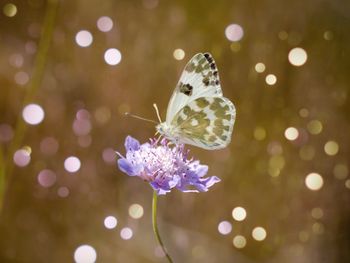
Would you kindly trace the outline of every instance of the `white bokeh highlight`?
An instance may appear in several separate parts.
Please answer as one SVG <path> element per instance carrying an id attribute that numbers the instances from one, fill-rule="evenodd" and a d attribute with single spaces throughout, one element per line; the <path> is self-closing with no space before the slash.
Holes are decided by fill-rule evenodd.
<path id="1" fill-rule="evenodd" d="M 298 130 L 294 127 L 290 127 L 286 129 L 284 134 L 287 140 L 288 140 L 292 141 L 297 139 L 299 135 L 299 134 Z"/>
<path id="2" fill-rule="evenodd" d="M 297 47 L 298 48 L 294 48 L 289 52 L 288 57 L 289 62 L 294 66 L 301 66 L 305 64 L 307 60 L 307 54 L 305 50 L 301 48 Z"/>
<path id="3" fill-rule="evenodd" d="M 97 256 L 96 250 L 91 246 L 89 245 L 81 245 L 75 250 L 74 255 L 74 261 L 77 263 L 92 263 L 96 262 Z"/>
<path id="4" fill-rule="evenodd" d="M 175 49 L 173 53 L 173 57 L 177 60 L 183 60 L 185 56 L 185 53 L 183 49 L 177 48 L 179 49 Z"/>
<path id="5" fill-rule="evenodd" d="M 87 47 L 91 45 L 93 41 L 93 37 L 91 33 L 89 31 L 85 30 L 81 30 L 76 34 L 75 39 L 77 44 L 82 47 Z"/>
<path id="6" fill-rule="evenodd" d="M 276 84 L 277 80 L 277 77 L 273 74 L 268 74 L 265 78 L 265 82 L 269 85 L 271 86 Z"/>
<path id="7" fill-rule="evenodd" d="M 116 217 L 112 216 L 107 216 L 104 220 L 104 226 L 108 229 L 114 229 L 117 225 L 117 221 Z"/>
<path id="8" fill-rule="evenodd" d="M 128 227 L 125 227 L 120 231 L 120 235 L 122 239 L 127 240 L 131 239 L 133 235 L 133 233 L 132 229 Z"/>
<path id="9" fill-rule="evenodd" d="M 43 169 L 45 170 L 40 171 L 37 178 L 38 182 L 41 186 L 46 188 L 50 187 L 54 185 L 56 181 L 56 175 L 53 171 L 48 169 Z"/>
<path id="10" fill-rule="evenodd" d="M 227 26 L 225 30 L 225 35 L 227 39 L 233 42 L 236 42 L 241 40 L 244 34 L 243 28 L 240 25 L 236 24 L 231 24 Z"/>
<path id="11" fill-rule="evenodd" d="M 121 62 L 122 56 L 121 52 L 117 49 L 115 48 L 111 48 L 107 50 L 106 51 L 104 54 L 104 59 L 106 63 L 113 66 L 119 64 Z"/>
<path id="12" fill-rule="evenodd" d="M 267 234 L 266 230 L 262 227 L 255 227 L 252 231 L 252 236 L 255 240 L 259 241 L 263 241 L 266 238 Z"/>
<path id="13" fill-rule="evenodd" d="M 29 152 L 23 149 L 19 149 L 14 153 L 13 160 L 16 165 L 20 167 L 24 167 L 28 165 L 29 164 L 31 159 L 30 154 Z"/>
<path id="14" fill-rule="evenodd" d="M 138 204 L 132 204 L 129 208 L 128 212 L 129 212 L 130 217 L 132 217 L 134 219 L 139 219 L 143 216 L 144 212 L 144 210 L 142 206 Z"/>
<path id="15" fill-rule="evenodd" d="M 107 16 L 104 16 L 100 17 L 97 21 L 97 26 L 99 30 L 103 32 L 107 32 L 111 30 L 113 27 L 113 22 L 111 18 Z"/>
<path id="16" fill-rule="evenodd" d="M 22 112 L 22 116 L 25 122 L 31 125 L 36 125 L 40 124 L 43 120 L 45 115 L 43 108 L 40 105 L 36 104 L 27 104 L 29 105 L 25 106 Z"/>
<path id="17" fill-rule="evenodd" d="M 247 214 L 245 209 L 242 207 L 235 207 L 232 211 L 232 215 L 233 219 L 235 219 L 237 221 L 242 221 L 246 218 Z"/>
<path id="18" fill-rule="evenodd" d="M 227 234 L 231 233 L 232 229 L 232 224 L 230 222 L 226 221 L 223 221 L 219 223 L 218 228 L 219 233 L 223 235 L 229 235 Z"/>
<path id="19" fill-rule="evenodd" d="M 64 162 L 64 166 L 65 170 L 71 173 L 75 173 L 76 172 L 80 169 L 81 165 L 81 164 L 80 160 L 77 157 L 73 156 L 69 156 L 71 157 L 66 158 Z"/>
<path id="20" fill-rule="evenodd" d="M 321 175 L 317 173 L 311 173 L 307 175 L 305 179 L 305 183 L 307 187 L 308 188 L 313 191 L 316 191 L 321 189 L 324 183 L 323 179 Z"/>

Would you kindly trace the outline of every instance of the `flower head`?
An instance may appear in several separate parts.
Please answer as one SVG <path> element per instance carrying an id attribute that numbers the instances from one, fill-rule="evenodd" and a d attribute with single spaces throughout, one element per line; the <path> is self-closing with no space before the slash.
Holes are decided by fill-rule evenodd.
<path id="1" fill-rule="evenodd" d="M 125 157 L 118 153 L 121 158 L 117 161 L 119 169 L 130 176 L 137 176 L 148 182 L 157 191 L 158 195 L 163 195 L 171 191 L 171 189 L 176 188 L 184 192 L 203 192 L 208 191 L 208 188 L 221 180 L 218 177 L 214 176 L 204 178 L 208 170 L 208 166 L 201 165 L 199 161 L 191 159 L 187 159 L 188 151 L 185 151 L 183 145 L 175 145 L 171 147 L 164 138 L 160 143 L 156 140 L 151 140 L 150 143 L 145 143 L 140 146 L 140 142 L 128 135 L 125 141 L 126 155 Z"/>

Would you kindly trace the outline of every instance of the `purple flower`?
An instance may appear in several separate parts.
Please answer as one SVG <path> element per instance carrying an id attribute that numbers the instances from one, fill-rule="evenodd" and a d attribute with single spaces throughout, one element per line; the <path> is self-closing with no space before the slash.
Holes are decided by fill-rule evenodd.
<path id="1" fill-rule="evenodd" d="M 137 176 L 148 182 L 156 190 L 158 195 L 164 195 L 169 192 L 174 188 L 176 188 L 184 192 L 203 192 L 208 191 L 208 188 L 221 180 L 218 177 L 214 176 L 204 178 L 208 170 L 208 166 L 202 165 L 198 161 L 191 159 L 187 159 L 188 151 L 185 151 L 183 145 L 173 145 L 171 148 L 169 144 L 164 138 L 160 143 L 156 140 L 151 140 L 150 143 L 145 143 L 140 145 L 139 141 L 128 135 L 125 141 L 126 158 L 119 153 L 117 153 L 121 158 L 117 161 L 119 169 L 130 176 Z"/>

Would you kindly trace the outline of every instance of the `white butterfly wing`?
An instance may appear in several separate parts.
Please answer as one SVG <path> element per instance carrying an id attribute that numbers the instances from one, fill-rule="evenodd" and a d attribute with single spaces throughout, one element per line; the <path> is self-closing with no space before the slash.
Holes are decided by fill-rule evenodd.
<path id="1" fill-rule="evenodd" d="M 179 143 L 190 144 L 202 148 L 210 150 L 219 149 L 226 147 L 230 143 L 231 139 L 234 122 L 235 122 L 236 112 L 234 105 L 229 99 L 222 97 L 201 97 L 192 101 L 180 110 L 174 117 L 170 127 L 174 127 L 175 135 Z"/>
<path id="2" fill-rule="evenodd" d="M 219 75 L 214 61 L 212 57 L 209 53 L 199 53 L 194 56 L 187 64 L 173 93 L 168 105 L 166 119 L 166 123 L 170 125 L 175 115 L 186 105 L 198 98 L 203 97 L 222 97 L 222 91 L 220 85 Z"/>

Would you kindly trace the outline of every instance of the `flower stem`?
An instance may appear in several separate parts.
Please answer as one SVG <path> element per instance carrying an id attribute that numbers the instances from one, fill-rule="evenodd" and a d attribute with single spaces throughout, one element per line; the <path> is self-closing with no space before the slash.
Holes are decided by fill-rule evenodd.
<path id="1" fill-rule="evenodd" d="M 157 221 L 157 192 L 155 191 L 153 192 L 152 207 L 152 221 L 153 231 L 156 237 L 158 243 L 161 247 L 166 257 L 170 263 L 173 263 L 173 261 L 167 251 L 162 241 L 158 230 Z"/>

